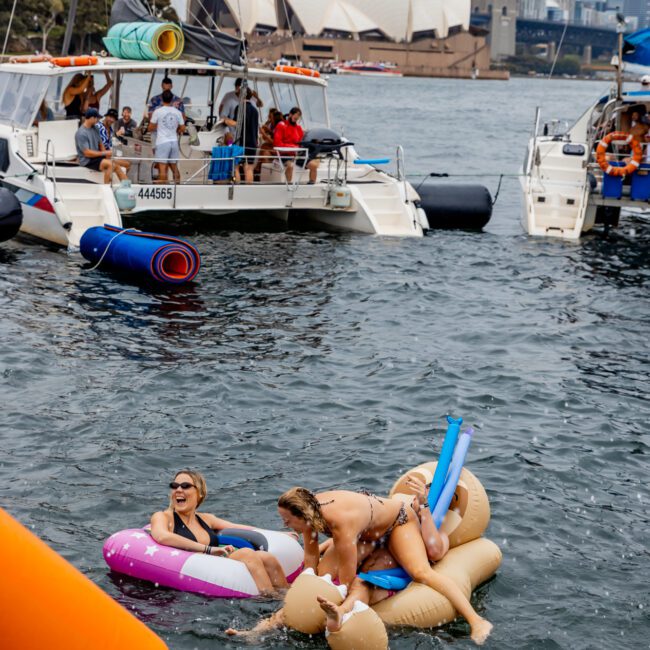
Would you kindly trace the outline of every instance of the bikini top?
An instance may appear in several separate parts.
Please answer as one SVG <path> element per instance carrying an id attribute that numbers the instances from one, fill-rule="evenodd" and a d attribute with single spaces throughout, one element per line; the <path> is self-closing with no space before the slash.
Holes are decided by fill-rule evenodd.
<path id="1" fill-rule="evenodd" d="M 174 517 L 174 528 L 173 532 L 191 541 L 198 541 L 193 533 L 184 523 L 178 514 L 174 511 L 173 513 Z M 215 546 L 219 545 L 218 533 L 209 527 L 207 523 L 196 514 L 196 518 L 201 526 L 209 535 L 210 540 L 208 545 Z"/>

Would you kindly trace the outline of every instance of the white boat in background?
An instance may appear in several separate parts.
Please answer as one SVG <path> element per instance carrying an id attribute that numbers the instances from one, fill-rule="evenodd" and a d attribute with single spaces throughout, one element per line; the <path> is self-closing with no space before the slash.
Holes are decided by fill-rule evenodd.
<path id="1" fill-rule="evenodd" d="M 46 61 L 30 63 L 6 63 L 0 65 L 0 184 L 14 192 L 23 206 L 23 233 L 75 249 L 87 228 L 107 224 L 126 227 L 132 214 L 169 213 L 171 219 L 179 212 L 199 212 L 218 222 L 219 215 L 242 212 L 272 216 L 285 221 L 292 217 L 295 225 L 310 221 L 335 230 L 404 237 L 421 237 L 428 224 L 417 193 L 405 178 L 402 148 L 397 146 L 394 160 L 397 170 L 394 176 L 378 168 L 376 160 L 362 161 L 352 145 L 331 132 L 326 95 L 326 83 L 323 79 L 260 69 L 240 70 L 197 61 L 140 61 L 101 57 L 95 64 L 61 68 Z M 126 138 L 113 152 L 131 162 L 129 177 L 135 197 L 134 207 L 120 210 L 116 197 L 117 185 L 104 185 L 102 174 L 78 165 L 75 144 L 77 120 L 66 120 L 60 102 L 61 94 L 74 73 L 107 74 L 115 83 L 101 104 L 102 115 L 109 106 L 120 108 L 127 103 L 143 112 L 151 95 L 159 94 L 162 77 L 171 76 L 175 94 L 192 99 L 186 103 L 186 115 L 193 118 L 197 134 L 180 136 L 180 184 L 159 184 L 155 183 L 154 149 L 149 134 Z M 286 113 L 293 106 L 300 106 L 307 139 L 311 131 L 327 142 L 315 184 L 308 184 L 307 170 L 295 168 L 293 181 L 287 182 L 279 152 L 261 157 L 259 179 L 250 184 L 211 180 L 212 153 L 225 129 L 215 115 L 222 97 L 234 87 L 235 78 L 243 76 L 264 102 L 262 122 L 269 108 L 276 107 Z M 43 99 L 54 109 L 55 120 L 33 123 Z"/>
<path id="2" fill-rule="evenodd" d="M 394 77 L 402 77 L 403 75 L 398 69 L 396 65 L 391 63 L 373 63 L 356 61 L 343 64 L 336 67 L 337 74 L 348 75 L 371 76 Z"/>
<path id="3" fill-rule="evenodd" d="M 538 107 L 533 132 L 528 145 L 522 170 L 521 182 L 523 193 L 522 220 L 528 235 L 552 237 L 575 240 L 599 225 L 608 228 L 618 226 L 621 210 L 647 208 L 650 201 L 650 139 L 642 135 L 650 126 L 650 88 L 623 92 L 621 71 L 617 65 L 618 79 L 610 94 L 600 98 L 571 126 L 566 122 L 555 119 L 545 122 Z M 637 36 L 648 41 L 646 34 L 638 33 L 625 38 L 625 46 L 621 33 L 619 46 L 623 61 L 650 65 L 650 58 L 644 47 L 635 52 Z M 647 61 L 639 60 L 640 55 L 648 57 Z"/>

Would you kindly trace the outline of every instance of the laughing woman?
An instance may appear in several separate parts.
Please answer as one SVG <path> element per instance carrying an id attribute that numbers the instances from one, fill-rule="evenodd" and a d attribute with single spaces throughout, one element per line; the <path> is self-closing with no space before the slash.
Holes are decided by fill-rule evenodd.
<path id="1" fill-rule="evenodd" d="M 260 593 L 266 595 L 276 595 L 278 589 L 286 589 L 288 585 L 280 563 L 273 555 L 265 551 L 257 551 L 247 548 L 235 549 L 231 546 L 219 547 L 218 531 L 228 528 L 237 528 L 248 529 L 252 527 L 233 523 L 208 513 L 198 513 L 197 509 L 207 495 L 206 482 L 199 472 L 184 469 L 176 474 L 170 485 L 170 499 L 169 506 L 166 510 L 154 513 L 151 518 L 151 534 L 157 543 L 189 551 L 227 557 L 245 564 L 254 580 Z"/>

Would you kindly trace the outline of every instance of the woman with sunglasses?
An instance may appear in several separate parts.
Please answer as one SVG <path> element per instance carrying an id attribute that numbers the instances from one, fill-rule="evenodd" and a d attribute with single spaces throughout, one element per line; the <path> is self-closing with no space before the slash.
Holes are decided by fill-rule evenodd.
<path id="1" fill-rule="evenodd" d="M 154 513 L 151 519 L 151 535 L 157 543 L 189 551 L 224 556 L 243 563 L 248 569 L 260 593 L 264 595 L 276 595 L 279 589 L 288 589 L 288 584 L 280 563 L 271 553 L 246 548 L 236 549 L 232 546 L 219 547 L 218 531 L 227 528 L 235 528 L 250 529 L 251 527 L 230 522 L 208 513 L 198 513 L 197 508 L 205 499 L 207 492 L 205 480 L 199 472 L 188 470 L 182 470 L 176 474 L 170 485 L 170 497 L 169 506 L 166 510 Z"/>

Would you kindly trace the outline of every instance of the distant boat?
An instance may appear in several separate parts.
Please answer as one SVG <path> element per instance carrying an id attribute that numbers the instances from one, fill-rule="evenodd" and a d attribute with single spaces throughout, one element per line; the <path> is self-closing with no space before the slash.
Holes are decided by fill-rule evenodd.
<path id="1" fill-rule="evenodd" d="M 354 62 L 350 62 L 337 67 L 337 74 L 342 74 L 368 76 L 402 77 L 403 75 L 394 64 L 384 63 Z"/>

